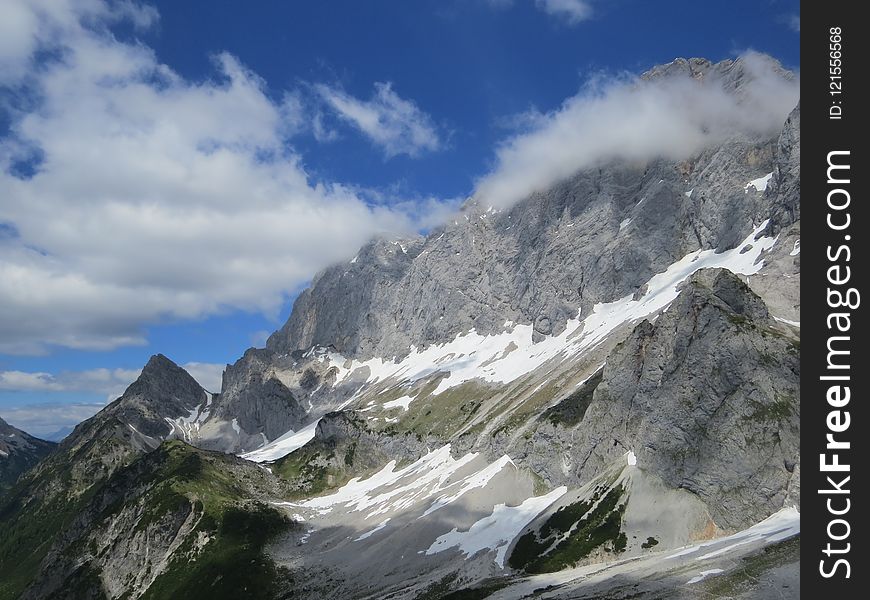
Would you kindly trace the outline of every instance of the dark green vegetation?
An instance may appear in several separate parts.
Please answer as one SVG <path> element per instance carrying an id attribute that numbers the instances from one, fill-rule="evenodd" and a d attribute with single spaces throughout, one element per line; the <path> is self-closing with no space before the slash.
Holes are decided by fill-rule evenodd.
<path id="1" fill-rule="evenodd" d="M 655 537 L 649 536 L 645 542 L 641 544 L 641 548 L 645 549 L 649 549 L 657 545 L 659 542 Z"/>
<path id="2" fill-rule="evenodd" d="M 274 473 L 286 480 L 293 483 L 293 490 L 289 493 L 289 498 L 300 498 L 319 494 L 327 490 L 341 485 L 352 477 L 343 469 L 337 466 L 338 459 L 334 450 L 325 450 L 311 445 L 307 445 L 274 463 L 272 467 Z M 350 445 L 341 458 L 341 462 L 348 467 L 352 467 L 355 447 Z"/>
<path id="3" fill-rule="evenodd" d="M 487 598 L 499 590 L 507 586 L 510 582 L 506 580 L 500 580 L 490 583 L 484 583 L 477 587 L 458 590 L 441 596 L 439 600 L 481 600 Z"/>
<path id="4" fill-rule="evenodd" d="M 44 470 L 19 486 L 2 502 L 0 513 L 0 599 L 15 598 L 28 586 L 40 586 L 41 595 L 65 598 L 103 597 L 99 576 L 103 565 L 114 555 L 135 552 L 136 544 L 147 539 L 155 554 L 160 553 L 159 537 L 175 540 L 177 545 L 162 548 L 168 555 L 168 564 L 157 573 L 162 556 L 144 557 L 124 583 L 126 588 L 153 580 L 144 598 L 272 598 L 285 575 L 261 552 L 267 540 L 292 526 L 277 510 L 249 498 L 256 497 L 261 475 L 258 468 L 234 457 L 199 450 L 178 441 L 172 441 L 118 469 L 111 476 L 72 498 L 65 494 L 45 494 L 44 489 L 75 484 L 68 469 L 59 473 Z M 49 550 L 53 553 L 49 564 L 42 562 Z M 53 581 L 45 582 L 48 571 Z"/>
<path id="5" fill-rule="evenodd" d="M 453 573 L 447 576 L 431 585 L 422 593 L 416 596 L 415 600 L 481 600 L 490 596 L 497 591 L 509 585 L 510 580 L 503 578 L 495 578 L 483 580 L 473 587 L 450 591 L 456 583 L 457 574 Z"/>
<path id="6" fill-rule="evenodd" d="M 278 569 L 262 552 L 263 546 L 271 537 L 285 529 L 288 524 L 280 513 L 265 505 L 260 504 L 243 508 L 230 506 L 225 508 L 215 521 L 214 517 L 202 518 L 197 530 L 212 535 L 211 541 L 198 554 L 192 547 L 195 536 L 190 536 L 174 555 L 166 571 L 158 577 L 141 598 L 148 599 L 194 598 L 212 599 L 235 598 L 267 599 L 276 597 L 281 580 L 289 577 L 289 573 Z"/>
<path id="7" fill-rule="evenodd" d="M 800 559 L 800 540 L 799 536 L 765 547 L 759 552 L 755 554 L 741 558 L 738 566 L 723 574 L 706 579 L 699 584 L 705 595 L 712 598 L 721 598 L 732 597 L 758 589 L 758 584 L 765 574 L 776 568 L 789 564 L 797 564 Z"/>
<path id="8" fill-rule="evenodd" d="M 116 420 L 86 422 L 61 444 L 56 451 L 27 473 L 4 495 L 0 497 L 0 599 L 16 598 L 35 577 L 41 562 L 58 536 L 88 504 L 104 484 L 107 477 L 136 458 L 138 452 L 121 438 L 127 428 L 118 429 Z"/>
<path id="9" fill-rule="evenodd" d="M 431 380 L 422 390 L 415 401 L 410 404 L 408 411 L 400 416 L 403 429 L 422 436 L 435 435 L 447 440 L 464 425 L 470 421 L 478 411 L 483 402 L 492 397 L 495 392 L 493 388 L 476 381 L 469 381 L 451 388 L 435 396 L 430 395 L 441 378 Z"/>
<path id="10" fill-rule="evenodd" d="M 508 560 L 510 567 L 532 573 L 544 573 L 557 571 L 572 566 L 591 554 L 596 549 L 617 553 L 624 552 L 628 540 L 620 528 L 626 504 L 622 500 L 625 489 L 621 485 L 611 488 L 598 486 L 589 499 L 564 506 L 551 515 L 537 531 L 533 530 L 527 532 L 518 540 Z"/>
<path id="11" fill-rule="evenodd" d="M 542 416 L 555 425 L 574 426 L 581 422 L 587 410 L 593 399 L 593 393 L 603 379 L 603 368 L 594 374 L 577 390 L 553 407 L 544 412 Z"/>

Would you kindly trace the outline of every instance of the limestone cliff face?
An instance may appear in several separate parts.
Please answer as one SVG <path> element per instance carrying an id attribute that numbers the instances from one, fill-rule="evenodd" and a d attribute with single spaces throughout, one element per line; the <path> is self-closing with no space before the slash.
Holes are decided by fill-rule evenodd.
<path id="1" fill-rule="evenodd" d="M 267 347 L 281 354 L 330 344 L 345 356 L 361 358 L 403 356 L 409 347 L 440 343 L 472 328 L 481 333 L 502 332 L 506 320 L 533 325 L 541 337 L 562 331 L 568 319 L 602 301 L 609 301 L 637 291 L 651 276 L 697 248 L 724 250 L 740 242 L 758 223 L 771 218 L 770 231 L 774 235 L 799 220 L 799 105 L 789 118 L 780 134 L 750 138 L 737 136 L 684 162 L 658 160 L 643 164 L 612 163 L 581 172 L 546 191 L 532 195 L 508 210 L 494 211 L 470 198 L 457 218 L 423 238 L 404 240 L 377 240 L 364 247 L 352 261 L 325 269 L 298 298 L 287 324 L 269 338 Z M 723 78 L 736 95 L 751 75 L 737 62 L 677 61 L 652 77 L 688 69 L 700 76 Z M 763 192 L 747 183 L 770 173 L 769 188 Z"/>
<path id="2" fill-rule="evenodd" d="M 600 378 L 592 383 L 587 406 L 572 428 L 544 428 L 535 435 L 557 437 L 549 459 L 541 455 L 534 460 L 557 481 L 586 482 L 627 451 L 633 451 L 643 469 L 662 478 L 670 487 L 692 491 L 708 506 L 716 524 L 724 529 L 742 529 L 763 519 L 788 503 L 798 504 L 799 472 L 795 470 L 800 461 L 799 338 L 787 327 L 771 318 L 763 301 L 732 273 L 723 270 L 699 271 L 674 303 L 652 323 L 644 320 L 609 356 Z M 559 475 L 559 447 L 571 447 L 571 476 Z M 547 445 L 529 444 L 542 450 Z"/>

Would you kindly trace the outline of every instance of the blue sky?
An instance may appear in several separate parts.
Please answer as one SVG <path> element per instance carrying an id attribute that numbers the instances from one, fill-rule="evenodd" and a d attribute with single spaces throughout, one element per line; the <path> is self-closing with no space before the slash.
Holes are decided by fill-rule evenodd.
<path id="1" fill-rule="evenodd" d="M 88 416 L 124 389 L 152 353 L 161 352 L 186 366 L 208 387 L 216 388 L 221 368 L 284 323 L 296 294 L 320 267 L 348 258 L 369 236 L 405 234 L 429 228 L 475 190 L 498 189 L 498 175 L 523 152 L 522 136 L 572 121 L 569 113 L 604 86 L 678 57 L 733 58 L 750 50 L 770 54 L 792 70 L 799 70 L 799 3 L 785 0 L 712 2 L 617 0 L 455 0 L 306 2 L 202 0 L 144 2 L 93 0 L 8 0 L 0 8 L 0 418 L 42 434 Z"/>

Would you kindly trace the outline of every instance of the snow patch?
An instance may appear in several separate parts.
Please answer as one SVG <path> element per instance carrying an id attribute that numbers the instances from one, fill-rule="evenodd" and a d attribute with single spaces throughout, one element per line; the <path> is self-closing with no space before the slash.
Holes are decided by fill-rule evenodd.
<path id="1" fill-rule="evenodd" d="M 518 506 L 509 507 L 504 504 L 497 504 L 490 515 L 474 523 L 468 531 L 461 532 L 455 527 L 449 532 L 438 537 L 424 553 L 430 556 L 456 546 L 465 556 L 472 556 L 482 550 L 496 551 L 495 562 L 504 569 L 506 553 L 511 541 L 534 519 L 545 509 L 567 492 L 567 488 L 562 486 L 543 496 L 528 498 Z"/>
<path id="2" fill-rule="evenodd" d="M 449 494 L 445 494 L 438 497 L 426 511 L 421 515 L 424 517 L 454 502 L 469 491 L 475 488 L 484 488 L 494 476 L 509 464 L 515 466 L 512 460 L 507 455 L 503 455 L 500 459 L 484 468 L 480 471 L 469 476 L 462 480 L 459 489 Z"/>
<path id="3" fill-rule="evenodd" d="M 767 188 L 769 182 L 773 174 L 773 171 L 759 178 L 753 180 L 747 183 L 744 187 L 745 193 L 748 193 L 750 187 L 755 188 L 758 192 L 763 193 Z"/>
<path id="4" fill-rule="evenodd" d="M 700 582 L 709 576 L 717 574 L 724 572 L 723 569 L 716 568 L 712 569 L 706 570 L 700 572 L 698 576 L 692 578 L 686 582 L 688 585 Z"/>
<path id="5" fill-rule="evenodd" d="M 273 441 L 253 451 L 238 455 L 247 460 L 255 462 L 268 462 L 277 460 L 287 455 L 300 448 L 314 438 L 316 427 L 319 422 L 319 419 L 295 432 L 291 430 L 281 436 Z"/>
<path id="6" fill-rule="evenodd" d="M 800 322 L 798 321 L 794 321 L 775 316 L 773 317 L 776 321 L 780 322 L 799 328 L 800 328 Z"/>
<path id="7" fill-rule="evenodd" d="M 383 409 L 388 410 L 401 407 L 403 411 L 407 411 L 411 402 L 417 398 L 406 395 L 398 399 L 386 402 L 382 406 Z"/>
<path id="8" fill-rule="evenodd" d="M 364 512 L 363 520 L 395 511 L 404 511 L 432 499 L 430 506 L 422 516 L 428 515 L 448 505 L 473 489 L 486 486 L 496 474 L 508 465 L 516 467 L 507 455 L 476 470 L 469 464 L 480 456 L 476 453 L 469 453 L 456 460 L 450 455 L 450 443 L 438 449 L 430 452 L 407 467 L 396 470 L 396 461 L 391 461 L 379 471 L 363 481 L 355 477 L 332 494 L 298 502 L 277 502 L 278 505 L 309 509 L 322 516 L 338 509 L 348 512 Z"/>
<path id="9" fill-rule="evenodd" d="M 626 453 L 626 461 L 628 466 L 636 466 L 637 464 L 637 459 L 636 454 L 632 451 L 630 451 Z"/>
<path id="10" fill-rule="evenodd" d="M 688 547 L 666 557 L 666 560 L 696 553 L 703 549 L 709 549 L 713 550 L 696 558 L 697 561 L 706 560 L 722 555 L 737 547 L 754 542 L 775 543 L 800 534 L 800 513 L 794 506 L 781 509 L 766 519 L 751 527 L 735 534 L 693 546 Z"/>
<path id="11" fill-rule="evenodd" d="M 381 522 L 374 528 L 354 539 L 354 541 L 360 541 L 366 539 L 370 537 L 375 533 L 383 529 L 387 524 L 390 520 L 390 518 L 386 518 Z"/>
<path id="12" fill-rule="evenodd" d="M 173 419 L 165 416 L 164 420 L 170 425 L 171 429 L 170 434 L 178 431 L 185 442 L 190 443 L 198 436 L 201 424 L 208 419 L 210 412 L 209 408 L 213 397 L 210 393 L 206 392 L 206 397 L 204 405 L 200 405 L 190 410 L 188 417 L 181 417 Z"/>
<path id="13" fill-rule="evenodd" d="M 800 254 L 800 239 L 799 239 L 794 242 L 794 245 L 792 251 L 788 254 L 791 256 L 795 256 Z"/>

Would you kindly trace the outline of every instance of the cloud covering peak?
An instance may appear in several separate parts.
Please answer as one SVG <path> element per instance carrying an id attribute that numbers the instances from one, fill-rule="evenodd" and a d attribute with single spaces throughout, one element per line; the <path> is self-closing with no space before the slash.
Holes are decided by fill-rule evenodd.
<path id="1" fill-rule="evenodd" d="M 715 66 L 700 60 L 707 67 L 691 70 L 688 61 L 676 62 L 655 76 L 644 78 L 626 75 L 606 81 L 596 78 L 555 110 L 525 120 L 533 124 L 530 128 L 506 140 L 497 148 L 494 168 L 477 182 L 475 196 L 482 205 L 508 206 L 537 191 L 542 191 L 581 170 L 615 160 L 644 161 L 659 157 L 681 159 L 689 157 L 704 148 L 736 135 L 769 135 L 779 130 L 799 99 L 799 80 L 767 56 L 748 52 L 735 61 L 724 61 Z"/>

